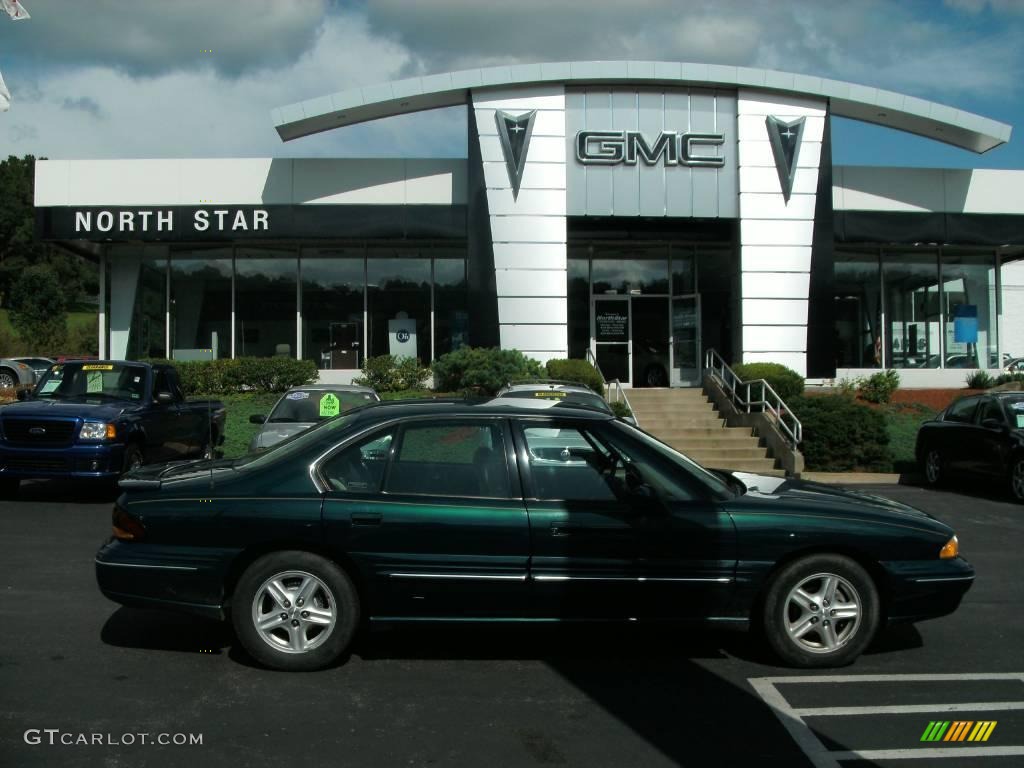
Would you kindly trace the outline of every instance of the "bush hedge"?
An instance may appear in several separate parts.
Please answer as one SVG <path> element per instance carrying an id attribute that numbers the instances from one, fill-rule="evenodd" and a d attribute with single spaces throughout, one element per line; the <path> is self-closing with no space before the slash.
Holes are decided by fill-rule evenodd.
<path id="1" fill-rule="evenodd" d="M 897 371 L 889 369 L 877 372 L 867 377 L 858 380 L 857 393 L 866 401 L 874 403 L 889 403 L 893 394 L 900 386 L 900 377 Z"/>
<path id="2" fill-rule="evenodd" d="M 786 401 L 803 425 L 803 441 L 800 445 L 807 471 L 888 471 L 893 467 L 885 414 L 842 395 L 821 395 L 812 397 L 800 396 Z"/>
<path id="3" fill-rule="evenodd" d="M 738 377 L 744 382 L 754 380 L 765 379 L 782 400 L 788 402 L 792 398 L 802 395 L 805 384 L 804 378 L 797 372 L 781 364 L 773 363 L 748 363 L 746 364 L 735 364 L 731 367 Z"/>
<path id="4" fill-rule="evenodd" d="M 966 387 L 973 389 L 987 389 L 996 385 L 996 379 L 985 371 L 981 370 L 969 373 L 966 378 Z"/>
<path id="5" fill-rule="evenodd" d="M 602 377 L 589 361 L 580 359 L 551 359 L 546 364 L 548 378 L 577 382 L 584 384 L 600 395 L 604 395 L 604 382 Z"/>
<path id="6" fill-rule="evenodd" d="M 430 375 L 430 370 L 422 366 L 418 359 L 406 356 L 395 356 L 388 354 L 365 359 L 362 371 L 363 375 L 354 379 L 352 383 L 371 387 L 379 393 L 421 389 Z"/>
<path id="7" fill-rule="evenodd" d="M 441 391 L 475 392 L 483 394 L 494 394 L 509 382 L 516 379 L 541 377 L 544 371 L 540 362 L 525 356 L 518 350 L 493 348 L 478 348 L 464 347 L 439 357 L 433 362 L 434 388 Z"/>
<path id="8" fill-rule="evenodd" d="M 234 359 L 221 359 L 206 361 L 147 360 L 152 363 L 169 363 L 177 369 L 183 392 L 187 397 L 210 394 L 215 395 L 249 392 L 282 392 L 290 387 L 311 383 L 317 379 L 318 370 L 314 361 L 283 357 L 260 358 L 243 357 Z"/>

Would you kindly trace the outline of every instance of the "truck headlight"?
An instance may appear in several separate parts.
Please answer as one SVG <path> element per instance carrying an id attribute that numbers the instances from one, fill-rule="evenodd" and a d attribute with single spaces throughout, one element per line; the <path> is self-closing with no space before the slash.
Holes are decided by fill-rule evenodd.
<path id="1" fill-rule="evenodd" d="M 79 437 L 82 440 L 96 441 L 108 439 L 114 439 L 116 436 L 116 428 L 114 424 L 99 422 L 85 422 L 82 426 Z"/>

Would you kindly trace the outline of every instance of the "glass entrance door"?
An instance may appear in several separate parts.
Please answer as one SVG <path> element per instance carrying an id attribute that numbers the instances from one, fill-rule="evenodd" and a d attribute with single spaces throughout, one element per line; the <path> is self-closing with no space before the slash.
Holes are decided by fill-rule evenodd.
<path id="1" fill-rule="evenodd" d="M 612 297 L 595 297 L 593 301 L 591 334 L 595 344 L 595 354 L 597 362 L 606 380 L 618 379 L 622 384 L 629 384 L 631 380 L 631 317 L 629 296 L 616 296 Z"/>
<path id="2" fill-rule="evenodd" d="M 700 302 L 699 294 L 673 297 L 671 305 L 672 386 L 696 386 L 700 384 L 701 371 Z"/>

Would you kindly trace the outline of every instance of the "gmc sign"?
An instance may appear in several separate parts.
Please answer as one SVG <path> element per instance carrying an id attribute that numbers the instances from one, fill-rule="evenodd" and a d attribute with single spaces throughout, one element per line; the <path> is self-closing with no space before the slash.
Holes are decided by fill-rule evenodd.
<path id="1" fill-rule="evenodd" d="M 584 130 L 576 134 L 576 157 L 579 162 L 586 165 L 636 165 L 639 160 L 649 167 L 662 162 L 667 166 L 702 167 L 724 167 L 725 157 L 713 154 L 701 154 L 697 148 L 720 146 L 726 141 L 721 133 L 679 133 L 672 131 L 662 131 L 652 145 L 648 143 L 641 132 L 633 130 L 617 131 L 602 131 Z"/>

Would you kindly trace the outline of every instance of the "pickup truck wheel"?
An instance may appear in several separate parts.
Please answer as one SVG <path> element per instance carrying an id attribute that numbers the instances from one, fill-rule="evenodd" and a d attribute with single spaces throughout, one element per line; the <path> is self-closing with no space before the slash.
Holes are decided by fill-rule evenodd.
<path id="1" fill-rule="evenodd" d="M 17 497 L 20 484 L 20 479 L 14 478 L 2 478 L 0 481 L 0 499 L 13 499 Z"/>
<path id="2" fill-rule="evenodd" d="M 1011 492 L 1017 502 L 1024 503 L 1024 455 L 1018 455 L 1011 461 L 1010 480 Z"/>
<path id="3" fill-rule="evenodd" d="M 19 381 L 17 374 L 9 368 L 0 368 L 0 389 L 5 388 L 15 388 Z"/>
<path id="4" fill-rule="evenodd" d="M 282 551 L 267 555 L 255 561 L 242 575 L 232 600 L 232 623 L 245 650 L 257 661 L 270 668 L 288 671 L 310 671 L 324 668 L 337 660 L 349 646 L 359 622 L 360 606 L 357 592 L 350 578 L 338 565 L 317 555 L 301 551 Z"/>
<path id="5" fill-rule="evenodd" d="M 797 667 L 837 667 L 851 663 L 865 648 L 873 637 L 880 622 L 880 605 L 875 585 L 865 570 L 850 558 L 838 555 L 812 555 L 798 560 L 784 567 L 772 581 L 765 598 L 763 616 L 765 636 L 774 651 L 786 662 Z"/>
<path id="6" fill-rule="evenodd" d="M 131 471 L 140 467 L 144 464 L 144 457 L 141 448 L 136 444 L 133 443 L 126 446 L 123 457 L 122 468 L 122 474 L 126 474 Z"/>

